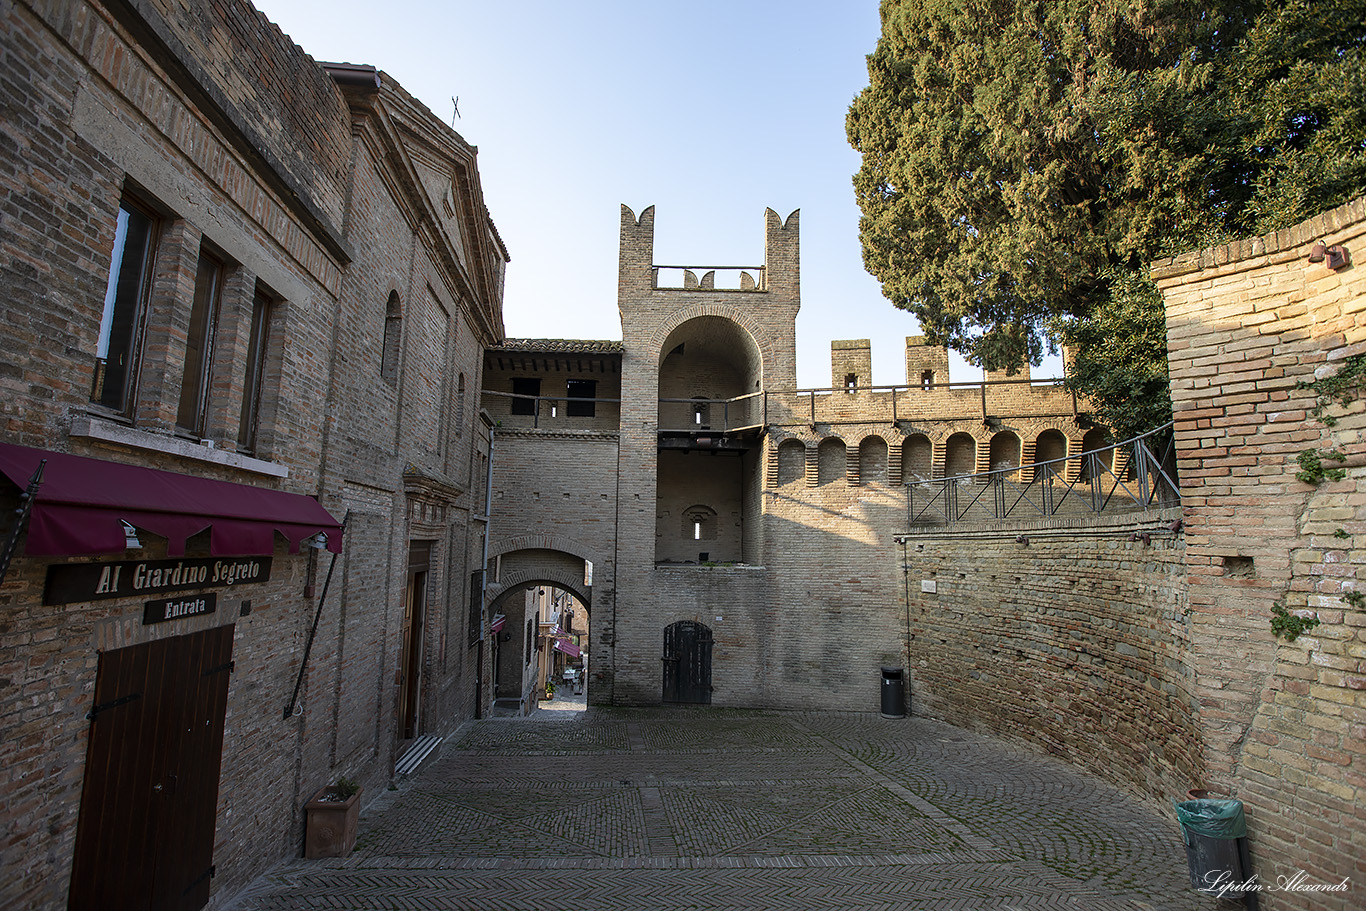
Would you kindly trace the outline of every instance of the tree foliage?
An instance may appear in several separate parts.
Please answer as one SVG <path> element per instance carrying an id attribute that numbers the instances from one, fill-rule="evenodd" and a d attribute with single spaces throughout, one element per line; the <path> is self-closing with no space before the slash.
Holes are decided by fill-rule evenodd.
<path id="1" fill-rule="evenodd" d="M 1277 3 L 1148 0 L 883 0 L 883 34 L 868 62 L 870 82 L 850 106 L 847 135 L 864 160 L 854 179 L 865 262 L 893 303 L 916 314 L 926 335 L 992 370 L 1039 362 L 1048 337 L 1060 338 L 1074 353 L 1073 386 L 1091 395 L 1116 433 L 1161 414 L 1165 399 L 1165 339 L 1160 297 L 1146 279 L 1146 264 L 1161 255 L 1297 221 L 1366 190 L 1366 127 L 1362 93 L 1366 0 L 1283 0 Z"/>

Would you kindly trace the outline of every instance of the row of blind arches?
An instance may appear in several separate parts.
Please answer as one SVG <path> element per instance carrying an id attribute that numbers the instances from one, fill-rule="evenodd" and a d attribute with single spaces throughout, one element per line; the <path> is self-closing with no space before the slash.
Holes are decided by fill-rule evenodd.
<path id="1" fill-rule="evenodd" d="M 1012 431 L 999 431 L 983 441 L 964 431 L 937 441 L 923 434 L 912 434 L 893 444 L 876 434 L 863 437 L 854 447 L 840 437 L 827 437 L 815 442 L 789 438 L 770 451 L 769 487 L 778 487 L 801 482 L 810 488 L 843 482 L 855 486 L 870 484 L 898 485 L 1001 469 L 1020 468 L 1020 481 L 1032 481 L 1037 464 L 1103 448 L 1108 443 L 1103 431 L 1093 429 L 1080 438 L 1070 438 L 1059 429 L 1046 429 L 1029 441 Z M 1085 463 L 1075 459 L 1054 470 L 1068 481 L 1084 476 L 1088 469 Z M 1115 470 L 1109 451 L 1099 457 L 1105 469 Z"/>

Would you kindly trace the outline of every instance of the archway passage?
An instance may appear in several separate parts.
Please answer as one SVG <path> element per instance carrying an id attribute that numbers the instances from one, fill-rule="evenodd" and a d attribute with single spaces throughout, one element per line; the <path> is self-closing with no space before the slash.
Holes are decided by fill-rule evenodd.
<path id="1" fill-rule="evenodd" d="M 548 693 L 562 688 L 586 704 L 590 634 L 589 605 L 577 593 L 545 579 L 526 579 L 505 587 L 490 600 L 491 624 L 494 645 L 493 656 L 494 716 L 516 716 L 529 714 Z"/>
<path id="2" fill-rule="evenodd" d="M 711 704 L 712 630 L 705 625 L 694 621 L 677 621 L 664 629 L 663 674 L 663 703 Z"/>
<path id="3" fill-rule="evenodd" d="M 760 439 L 765 425 L 762 354 L 752 335 L 735 320 L 709 314 L 688 319 L 669 332 L 659 352 L 655 562 L 665 564 L 740 563 L 757 561 L 759 551 L 756 534 L 758 498 L 752 495 L 763 483 Z"/>

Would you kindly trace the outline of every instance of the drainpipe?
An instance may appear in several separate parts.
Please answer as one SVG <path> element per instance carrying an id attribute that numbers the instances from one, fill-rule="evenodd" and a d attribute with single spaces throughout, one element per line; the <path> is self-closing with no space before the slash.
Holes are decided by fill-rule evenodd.
<path id="1" fill-rule="evenodd" d="M 483 523 L 484 529 L 482 545 L 479 601 L 479 659 L 476 664 L 476 681 L 477 693 L 475 711 L 475 718 L 482 717 L 482 701 L 484 689 L 483 668 L 483 654 L 489 633 L 488 627 L 487 604 L 489 540 L 491 532 L 492 482 L 495 432 L 492 420 L 485 409 L 480 408 L 479 416 L 488 429 L 489 442 L 486 468 L 484 512 L 482 516 L 475 514 L 475 520 Z M 492 650 L 494 643 L 489 647 L 488 661 L 493 661 Z"/>
<path id="2" fill-rule="evenodd" d="M 486 464 L 485 508 L 483 517 L 484 529 L 482 548 L 481 566 L 483 570 L 480 595 L 481 601 L 480 628 L 481 639 L 487 635 L 486 598 L 488 583 L 489 541 L 491 532 L 492 486 L 495 438 L 495 431 L 491 423 L 488 429 L 489 441 L 487 466 Z M 487 416 L 482 415 L 487 421 Z"/>

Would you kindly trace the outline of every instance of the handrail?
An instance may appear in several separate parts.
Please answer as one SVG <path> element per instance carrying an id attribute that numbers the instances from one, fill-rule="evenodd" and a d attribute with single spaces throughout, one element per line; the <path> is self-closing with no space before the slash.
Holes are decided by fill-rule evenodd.
<path id="1" fill-rule="evenodd" d="M 907 485 L 907 525 L 952 524 L 963 520 L 991 490 L 990 517 L 999 520 L 1014 517 L 1023 503 L 1032 507 L 1026 513 L 1046 517 L 1056 516 L 1070 498 L 1082 509 L 1099 515 L 1115 504 L 1141 509 L 1180 505 L 1181 499 L 1176 473 L 1174 435 L 1168 433 L 1175 424 L 1171 422 L 1132 439 L 1064 458 L 916 482 Z M 928 488 L 932 491 L 917 510 L 915 490 Z M 1011 482 L 1007 478 L 1021 474 L 1029 469 L 1030 480 Z M 965 505 L 959 503 L 961 491 L 975 490 Z M 1149 444 L 1166 440 L 1159 456 Z M 1122 453 L 1130 456 L 1118 471 Z M 1017 493 L 1007 485 L 1018 484 Z"/>

